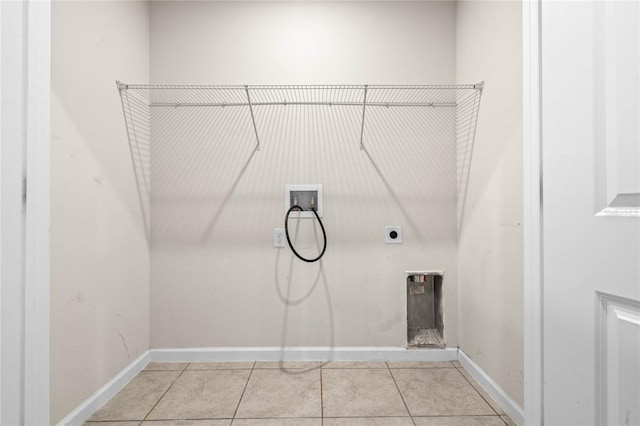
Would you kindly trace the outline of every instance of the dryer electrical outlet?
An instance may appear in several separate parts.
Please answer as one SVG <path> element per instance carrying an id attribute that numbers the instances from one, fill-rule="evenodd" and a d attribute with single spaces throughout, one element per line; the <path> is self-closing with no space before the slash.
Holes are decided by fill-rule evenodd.
<path id="1" fill-rule="evenodd" d="M 323 217 L 323 203 L 322 184 L 289 184 L 285 186 L 285 211 L 288 211 L 293 205 L 297 205 L 301 207 L 303 211 L 301 212 L 292 212 L 290 217 L 310 218 L 314 218 L 315 216 L 311 210 L 313 208 L 315 209 L 319 217 Z"/>
<path id="2" fill-rule="evenodd" d="M 385 226 L 385 244 L 402 244 L 402 226 Z"/>

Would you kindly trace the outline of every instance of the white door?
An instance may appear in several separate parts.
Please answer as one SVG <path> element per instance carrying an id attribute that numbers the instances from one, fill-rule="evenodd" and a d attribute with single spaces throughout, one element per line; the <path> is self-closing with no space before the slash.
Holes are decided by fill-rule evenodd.
<path id="1" fill-rule="evenodd" d="M 640 1 L 597 2 L 543 2 L 541 7 L 542 127 L 543 313 L 543 416 L 545 425 L 640 425 L 640 36 Z"/>

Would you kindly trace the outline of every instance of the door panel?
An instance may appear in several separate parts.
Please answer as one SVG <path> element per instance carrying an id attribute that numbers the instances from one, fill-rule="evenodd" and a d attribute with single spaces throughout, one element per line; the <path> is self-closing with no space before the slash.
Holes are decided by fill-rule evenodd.
<path id="1" fill-rule="evenodd" d="M 604 425 L 640 425 L 640 410 L 638 404 L 640 400 L 640 328 L 640 302 L 613 296 L 608 294 L 598 293 L 597 309 L 596 351 L 596 423 Z"/>
<path id="2" fill-rule="evenodd" d="M 594 42 L 595 74 L 594 78 L 595 92 L 594 106 L 596 113 L 594 123 L 596 163 L 596 211 L 601 215 L 624 215 L 640 216 L 640 146 L 637 142 L 640 138 L 640 62 L 637 55 L 640 50 L 640 2 L 598 2 L 594 7 L 595 21 Z"/>
<path id="3" fill-rule="evenodd" d="M 640 328 L 636 323 L 640 301 L 640 140 L 640 85 L 638 79 L 640 64 L 640 11 L 636 2 L 543 2 L 541 7 L 542 61 L 543 263 L 543 390 L 544 420 L 546 425 L 638 424 L 636 417 L 640 410 L 640 359 L 637 355 L 640 338 Z"/>

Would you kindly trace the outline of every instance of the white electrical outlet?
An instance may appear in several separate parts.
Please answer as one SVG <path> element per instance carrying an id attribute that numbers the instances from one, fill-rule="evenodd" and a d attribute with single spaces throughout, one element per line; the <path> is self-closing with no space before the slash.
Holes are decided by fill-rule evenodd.
<path id="1" fill-rule="evenodd" d="M 276 247 L 285 247 L 286 243 L 286 239 L 285 232 L 284 228 L 274 228 L 273 239 L 273 246 Z"/>

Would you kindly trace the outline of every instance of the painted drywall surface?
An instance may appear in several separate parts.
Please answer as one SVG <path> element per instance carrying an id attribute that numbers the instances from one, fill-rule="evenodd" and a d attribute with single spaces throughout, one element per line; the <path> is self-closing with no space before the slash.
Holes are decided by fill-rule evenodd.
<path id="1" fill-rule="evenodd" d="M 152 147 L 151 345 L 156 348 L 243 346 L 402 346 L 406 344 L 406 270 L 445 269 L 445 327 L 449 346 L 457 346 L 457 274 L 456 257 L 455 142 L 445 143 L 425 136 L 415 125 L 415 112 L 376 113 L 368 117 L 365 139 L 366 151 L 359 150 L 360 110 L 297 108 L 289 106 L 256 111 L 263 149 L 254 153 L 255 137 L 244 116 L 244 126 L 231 126 L 223 138 L 194 137 L 187 122 L 175 138 L 164 137 Z M 455 4 L 449 2 L 387 3 L 151 2 L 151 77 L 154 84 L 443 84 L 455 82 Z M 283 227 L 285 183 L 321 183 L 324 190 L 324 220 L 328 235 L 328 250 L 321 267 L 294 261 L 289 250 L 272 248 L 273 227 Z M 299 245 L 307 256 L 314 254 L 313 221 L 300 222 Z M 384 245 L 385 225 L 403 225 L 404 244 Z M 209 121 L 225 127 L 226 120 Z"/>
<path id="2" fill-rule="evenodd" d="M 141 2 L 54 2 L 52 6 L 51 212 L 51 421 L 55 424 L 149 348 L 149 251 L 134 179 L 118 93 L 115 78 L 148 81 L 148 6 Z"/>
<path id="3" fill-rule="evenodd" d="M 522 406 L 523 398 L 522 195 L 522 88 L 522 68 L 521 5 L 517 2 L 463 2 L 457 4 L 457 79 L 463 81 L 484 79 L 486 83 L 479 118 L 467 197 L 459 239 L 458 265 L 459 277 L 460 346 L 470 358 L 488 374 L 514 401 Z"/>

